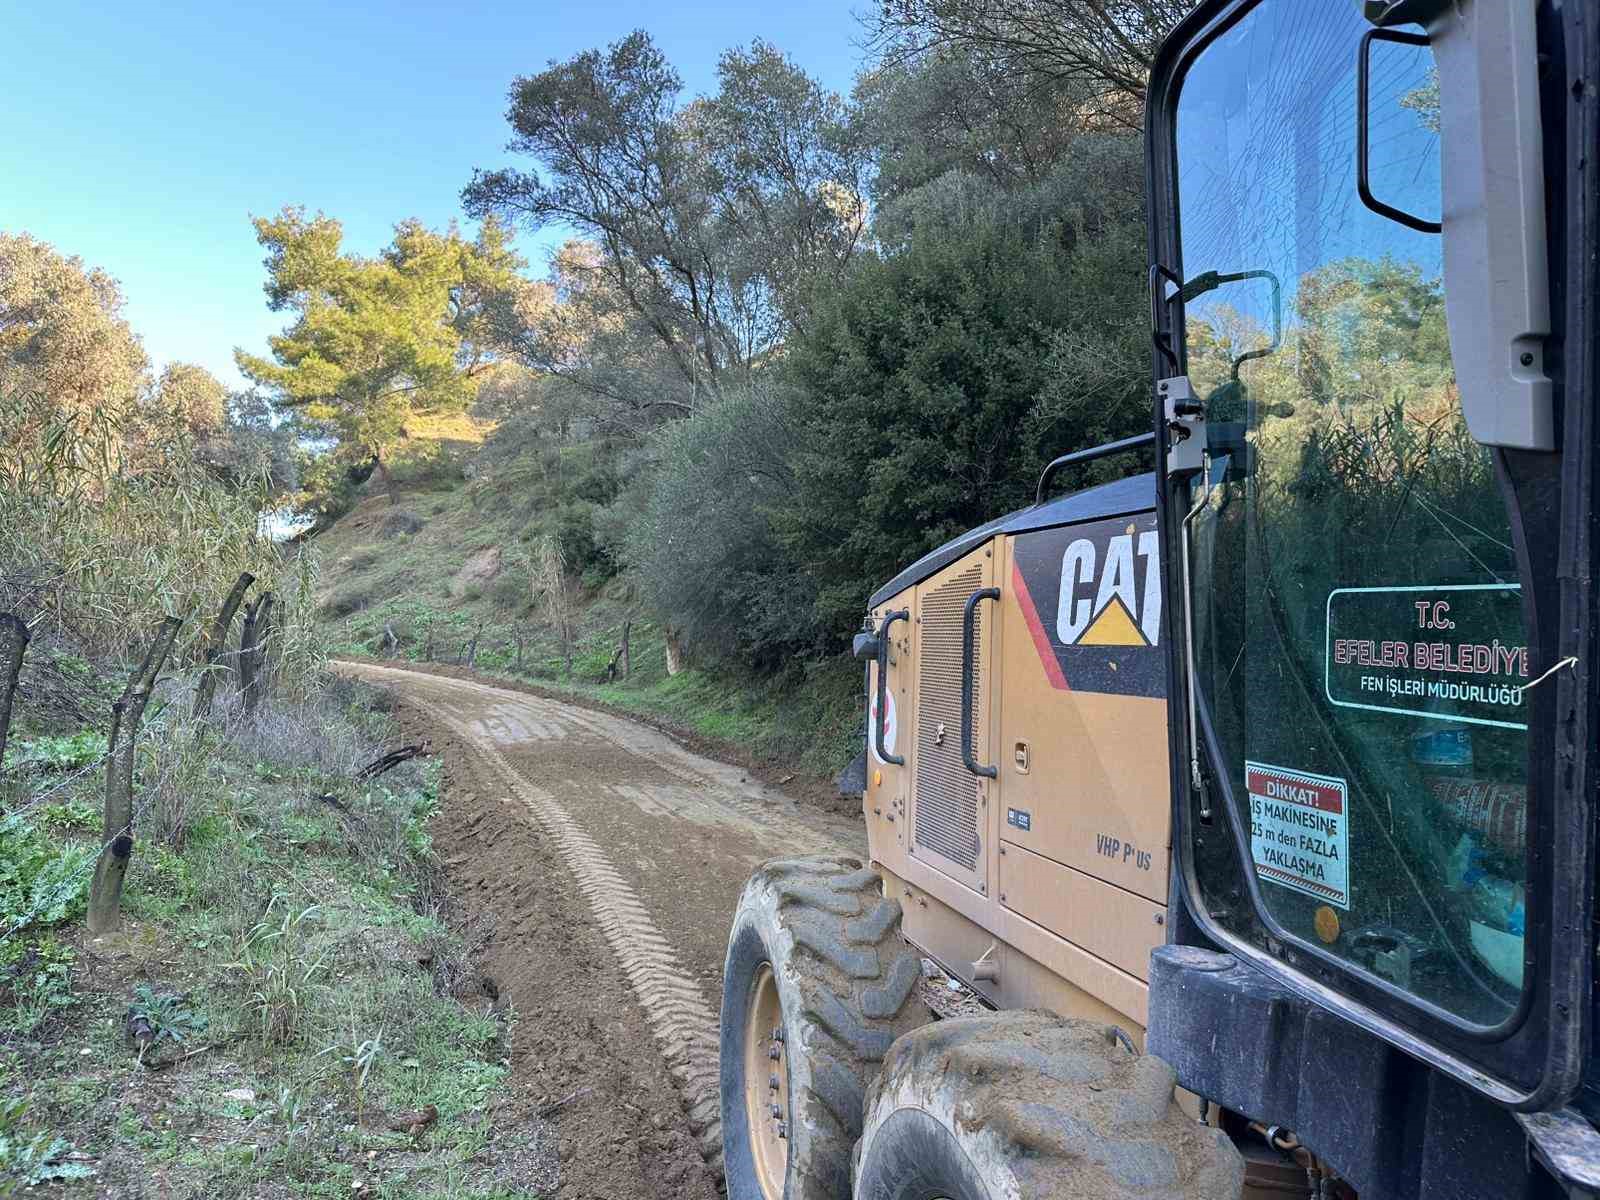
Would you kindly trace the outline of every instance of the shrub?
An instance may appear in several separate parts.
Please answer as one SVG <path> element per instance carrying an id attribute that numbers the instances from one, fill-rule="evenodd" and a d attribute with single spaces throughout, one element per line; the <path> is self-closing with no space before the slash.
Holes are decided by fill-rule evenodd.
<path id="1" fill-rule="evenodd" d="M 774 519 L 793 572 L 816 582 L 815 604 L 806 624 L 836 648 L 858 624 L 868 594 L 906 564 L 968 529 L 1030 503 L 1037 473 L 1052 456 L 1149 422 L 1141 377 L 1148 352 L 1139 347 L 1142 245 L 1136 210 L 1092 219 L 1081 214 L 1094 200 L 1080 196 L 1079 224 L 1030 229 L 982 218 L 944 236 L 917 239 L 887 258 L 865 257 L 844 287 L 820 300 L 811 322 L 789 344 L 783 366 L 795 388 L 793 483 Z M 1063 336 L 1082 330 L 1135 347 L 1125 373 L 1074 379 L 1070 349 L 1051 359 Z M 1103 202 L 1123 194 L 1114 178 L 1100 184 Z"/>
<path id="2" fill-rule="evenodd" d="M 334 594 L 321 606 L 323 614 L 335 618 L 341 618 L 363 610 L 371 603 L 371 597 L 360 589 L 351 589 Z"/>
<path id="3" fill-rule="evenodd" d="M 405 535 L 414 535 L 426 526 L 426 521 L 415 513 L 404 509 L 397 509 L 386 514 L 379 527 L 380 534 L 387 538 Z"/>
<path id="4" fill-rule="evenodd" d="M 816 637 L 810 581 L 794 569 L 775 533 L 773 514 L 791 501 L 794 484 L 788 455 L 797 438 L 792 394 L 763 387 L 736 393 L 665 429 L 654 441 L 656 466 L 644 487 L 640 511 L 624 535 L 627 560 L 637 575 L 643 595 L 666 620 L 704 650 L 732 654 L 752 663 L 769 662 Z"/>
<path id="5" fill-rule="evenodd" d="M 504 570 L 494 581 L 490 590 L 490 595 L 495 604 L 500 607 L 519 611 L 527 605 L 530 596 L 528 582 L 513 569 Z"/>

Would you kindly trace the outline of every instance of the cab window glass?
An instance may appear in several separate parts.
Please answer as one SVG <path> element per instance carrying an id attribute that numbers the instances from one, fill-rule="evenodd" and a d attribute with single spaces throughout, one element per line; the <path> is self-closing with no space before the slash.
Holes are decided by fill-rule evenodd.
<path id="1" fill-rule="evenodd" d="M 1460 412 L 1445 320 L 1440 240 L 1367 210 L 1355 182 L 1356 49 L 1367 26 L 1356 5 L 1261 3 L 1203 52 L 1184 78 L 1176 116 L 1187 371 L 1208 412 L 1208 469 L 1193 482 L 1188 529 L 1197 681 L 1221 755 L 1211 768 L 1229 777 L 1267 911 L 1258 922 L 1230 840 L 1205 827 L 1196 860 L 1208 907 L 1221 922 L 1272 947 L 1274 924 L 1321 953 L 1382 978 L 1475 1024 L 1495 1024 L 1515 1010 L 1522 984 L 1527 828 L 1525 686 L 1529 663 L 1513 541 L 1490 453 L 1469 437 Z M 1373 191 L 1419 215 L 1438 213 L 1437 81 L 1427 47 L 1375 45 L 1370 84 Z"/>

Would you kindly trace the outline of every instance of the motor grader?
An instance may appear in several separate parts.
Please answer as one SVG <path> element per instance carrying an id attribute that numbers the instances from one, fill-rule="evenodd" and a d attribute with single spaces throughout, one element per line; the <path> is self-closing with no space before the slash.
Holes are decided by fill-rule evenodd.
<path id="1" fill-rule="evenodd" d="M 722 1113 L 728 1194 L 736 1200 L 997 1200 L 1001 1197 L 1336 1197 L 1492 1200 L 1600 1194 L 1600 1071 L 1592 1058 L 1594 913 L 1596 303 L 1600 303 L 1600 9 L 1583 0 L 1210 0 L 1177 27 L 1152 67 L 1147 108 L 1152 430 L 1051 463 L 1034 503 L 917 560 L 871 596 L 855 649 L 866 662 L 867 734 L 859 785 L 871 859 L 769 862 L 747 884 L 730 936 L 722 1004 Z M 925 960 L 965 984 L 992 1012 L 933 1021 L 920 999 Z M 1142 453 L 1133 471 L 1068 496 L 1051 495 L 1062 472 L 1105 471 Z"/>

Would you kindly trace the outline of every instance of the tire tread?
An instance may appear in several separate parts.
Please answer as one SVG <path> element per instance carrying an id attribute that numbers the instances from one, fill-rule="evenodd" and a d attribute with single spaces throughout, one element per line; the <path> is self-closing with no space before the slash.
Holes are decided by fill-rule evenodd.
<path id="1" fill-rule="evenodd" d="M 880 875 L 852 857 L 777 860 L 761 866 L 749 881 L 738 912 L 761 910 L 745 901 L 765 893 L 775 901 L 775 925 L 762 940 L 770 947 L 786 932 L 790 949 L 783 964 L 773 963 L 795 987 L 795 1012 L 784 1012 L 788 1045 L 805 1048 L 808 1069 L 805 1084 L 791 1071 L 791 1106 L 806 1116 L 802 1122 L 791 1113 L 790 1168 L 786 1200 L 841 1200 L 849 1195 L 851 1155 L 860 1132 L 866 1090 L 896 1038 L 932 1019 L 915 991 L 921 973 L 920 956 L 903 942 L 900 903 L 883 895 Z M 735 1181 L 729 1180 L 729 1195 L 735 1195 Z"/>

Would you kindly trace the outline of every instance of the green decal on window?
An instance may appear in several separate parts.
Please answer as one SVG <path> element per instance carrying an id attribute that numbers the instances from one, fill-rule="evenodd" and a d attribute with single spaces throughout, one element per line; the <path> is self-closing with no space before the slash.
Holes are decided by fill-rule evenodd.
<path id="1" fill-rule="evenodd" d="M 1528 657 L 1518 584 L 1478 584 L 1334 589 L 1329 595 L 1326 608 L 1325 691 L 1334 705 L 1444 721 L 1523 729 L 1522 690 L 1528 675 Z"/>

